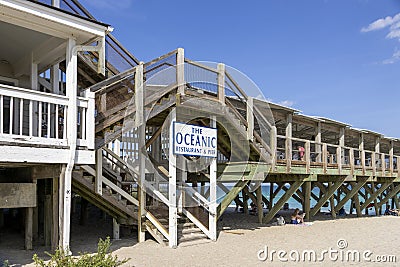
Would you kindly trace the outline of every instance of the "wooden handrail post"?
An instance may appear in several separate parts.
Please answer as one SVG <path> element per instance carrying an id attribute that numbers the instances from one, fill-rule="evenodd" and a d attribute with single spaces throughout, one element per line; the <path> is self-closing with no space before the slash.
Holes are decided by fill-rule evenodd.
<path id="1" fill-rule="evenodd" d="M 225 105 L 225 64 L 221 63 L 220 62 L 217 66 L 218 74 L 218 98 L 219 102 L 223 105 Z"/>
<path id="2" fill-rule="evenodd" d="M 251 141 L 253 141 L 254 122 L 253 105 L 253 97 L 248 97 L 246 105 L 247 108 L 246 113 L 247 121 L 248 125 L 247 130 L 247 139 Z"/>
<path id="3" fill-rule="evenodd" d="M 310 173 L 311 161 L 311 146 L 310 141 L 307 141 L 305 144 L 305 153 L 306 165 L 306 169 L 307 173 Z"/>
<path id="4" fill-rule="evenodd" d="M 285 149 L 287 173 L 291 171 L 292 153 L 292 119 L 293 115 L 292 114 L 288 114 L 286 120 L 286 134 Z"/>
<path id="5" fill-rule="evenodd" d="M 271 155 L 272 161 L 272 170 L 274 170 L 276 164 L 277 156 L 277 130 L 276 126 L 274 126 L 271 128 L 270 135 L 270 147 L 273 154 Z"/>
<path id="6" fill-rule="evenodd" d="M 373 152 L 371 156 L 371 159 L 372 163 L 371 163 L 373 171 L 373 176 L 376 176 L 376 152 Z"/>
<path id="7" fill-rule="evenodd" d="M 394 142 L 392 141 L 390 141 L 389 159 L 389 166 L 390 172 L 390 176 L 393 176 L 394 170 Z"/>
<path id="8" fill-rule="evenodd" d="M 328 172 L 327 171 L 328 159 L 328 155 L 327 144 L 325 143 L 323 143 L 322 149 L 323 161 L 323 165 L 324 173 Z"/>
<path id="9" fill-rule="evenodd" d="M 355 165 L 354 150 L 354 148 L 351 148 L 349 152 L 349 158 L 351 170 L 351 174 L 354 175 Z"/>
<path id="10" fill-rule="evenodd" d="M 338 146 L 340 147 L 337 147 L 336 152 L 336 158 L 337 156 L 336 160 L 338 167 L 339 174 L 341 173 L 342 167 L 342 147 Z"/>
<path id="11" fill-rule="evenodd" d="M 178 48 L 177 50 L 177 54 L 176 65 L 177 63 L 176 70 L 176 79 L 178 87 L 177 93 L 181 95 L 184 95 L 185 93 L 185 85 L 184 66 L 184 49 L 182 48 Z"/>
<path id="12" fill-rule="evenodd" d="M 96 151 L 96 168 L 95 185 L 95 189 L 97 194 L 102 195 L 102 169 L 103 157 L 102 150 L 101 148 Z"/>

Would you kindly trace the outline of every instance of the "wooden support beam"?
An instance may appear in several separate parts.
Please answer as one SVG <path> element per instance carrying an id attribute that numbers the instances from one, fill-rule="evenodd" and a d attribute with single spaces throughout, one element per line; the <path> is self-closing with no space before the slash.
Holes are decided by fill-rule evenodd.
<path id="1" fill-rule="evenodd" d="M 334 196 L 333 194 L 329 199 L 330 204 L 331 214 L 332 218 L 336 219 L 336 213 L 334 207 L 335 209 L 335 205 Z M 328 183 L 331 185 L 329 186 L 333 186 L 333 183 L 332 182 Z"/>
<path id="2" fill-rule="evenodd" d="M 329 186 L 328 190 L 324 194 L 317 204 L 311 209 L 310 214 L 311 217 L 315 216 L 323 205 L 334 195 L 336 191 L 342 184 L 346 177 L 342 177 L 337 180 L 338 181 L 333 182 L 333 185 Z"/>
<path id="3" fill-rule="evenodd" d="M 311 161 L 311 145 L 310 141 L 306 141 L 305 146 L 305 152 L 306 168 L 306 173 L 310 173 Z"/>
<path id="4" fill-rule="evenodd" d="M 379 214 L 379 208 L 377 204 L 378 204 L 378 198 L 380 198 L 380 195 L 384 192 L 380 192 L 382 193 L 378 194 L 374 201 L 374 207 L 376 216 L 377 215 Z M 372 194 L 375 190 L 376 191 L 375 183 L 373 182 L 371 182 L 371 186 Z"/>
<path id="5" fill-rule="evenodd" d="M 380 188 L 373 193 L 370 197 L 365 199 L 365 202 L 360 206 L 361 210 L 364 210 L 370 203 L 376 199 L 378 195 L 379 195 L 391 185 L 391 182 L 385 182 L 387 183 L 383 183 Z"/>
<path id="6" fill-rule="evenodd" d="M 32 250 L 33 248 L 33 208 L 25 208 L 25 213 L 26 211 L 25 218 L 25 249 L 28 250 Z"/>
<path id="7" fill-rule="evenodd" d="M 102 149 L 98 149 L 96 152 L 96 165 L 95 184 L 95 190 L 97 194 L 102 195 L 102 183 L 103 185 L 102 179 L 103 175 L 102 174 L 103 167 L 102 166 L 103 162 L 103 158 Z"/>
<path id="8" fill-rule="evenodd" d="M 254 194 L 250 192 L 248 186 L 245 186 L 243 190 L 245 194 L 246 194 L 248 198 L 250 198 L 253 203 L 255 204 L 257 203 L 257 199 L 255 195 L 254 197 Z"/>
<path id="9" fill-rule="evenodd" d="M 311 182 L 308 181 L 303 184 L 304 196 L 304 209 L 303 207 L 305 214 L 305 218 L 306 220 L 310 220 L 310 211 L 311 207 L 310 206 L 311 200 L 312 182 Z"/>
<path id="10" fill-rule="evenodd" d="M 274 193 L 274 184 L 272 181 L 270 184 L 270 197 L 268 205 L 268 210 L 271 210 L 273 205 Z"/>
<path id="11" fill-rule="evenodd" d="M 216 241 L 217 239 L 217 160 L 215 157 L 210 164 L 209 171 L 210 182 L 209 186 L 210 192 L 209 217 L 209 236 L 211 240 Z M 215 116 L 211 116 L 210 121 L 210 127 L 215 128 L 217 127 L 216 117 Z M 186 175 L 186 171 L 184 168 L 185 173 Z"/>
<path id="12" fill-rule="evenodd" d="M 361 154 L 361 158 L 362 172 L 364 176 L 366 172 L 366 162 L 364 147 L 364 133 L 361 133 L 359 139 L 359 150 Z"/>
<path id="13" fill-rule="evenodd" d="M 292 183 L 289 189 L 285 193 L 272 208 L 268 213 L 263 219 L 263 223 L 267 223 L 270 222 L 283 206 L 290 198 L 294 193 L 304 182 L 302 181 L 297 181 L 293 183 Z"/>
<path id="14" fill-rule="evenodd" d="M 317 154 L 316 158 L 316 162 L 323 162 L 322 159 L 322 145 L 321 147 L 322 139 L 322 123 L 319 121 L 318 120 L 315 135 L 315 143 L 316 141 L 315 151 Z"/>
<path id="15" fill-rule="evenodd" d="M 57 249 L 58 245 L 58 200 L 59 198 L 58 194 L 58 190 L 59 184 L 58 186 L 59 177 L 55 177 L 53 178 L 52 191 L 52 221 L 51 242 L 51 248 L 54 252 Z"/>
<path id="16" fill-rule="evenodd" d="M 356 196 L 358 199 L 358 193 L 361 188 L 366 184 L 367 180 L 367 178 L 364 178 L 357 182 L 351 182 L 352 188 L 353 189 L 349 190 L 348 190 L 346 186 L 346 196 L 336 205 L 335 210 L 337 212 L 351 199 Z"/>
<path id="17" fill-rule="evenodd" d="M 397 195 L 400 191 L 400 184 L 399 184 L 390 191 L 385 198 L 382 199 L 378 204 L 379 209 L 381 207 L 382 207 L 383 204 L 387 202 L 392 198 L 397 196 Z"/>
<path id="18" fill-rule="evenodd" d="M 291 171 L 292 153 L 292 124 L 293 116 L 292 114 L 288 114 L 286 118 L 286 135 L 285 148 L 286 162 L 287 172 L 290 173 Z"/>
<path id="19" fill-rule="evenodd" d="M 143 73 L 143 64 L 141 63 L 136 67 L 135 74 L 135 104 L 136 108 L 135 119 L 135 123 L 138 129 L 138 148 L 139 170 L 138 193 L 138 203 L 139 201 L 138 210 L 138 242 L 140 243 L 145 241 L 145 234 L 146 228 L 145 223 L 146 205 L 145 178 L 146 169 L 145 164 L 147 155 L 146 148 L 146 126 L 144 106 L 144 100 L 145 92 L 144 94 Z M 115 224 L 112 225 L 116 226 Z"/>
<path id="20" fill-rule="evenodd" d="M 229 193 L 230 191 L 223 183 L 219 183 L 218 186 L 219 187 L 226 193 Z M 234 201 L 237 207 L 238 206 L 242 206 L 243 208 L 243 202 L 239 199 L 238 195 L 234 200 Z M 205 192 L 204 194 L 201 195 L 205 196 Z"/>
<path id="21" fill-rule="evenodd" d="M 248 201 L 249 197 L 248 196 L 244 190 L 242 190 L 242 199 L 244 206 L 243 205 L 243 210 L 244 214 L 249 214 L 248 209 Z"/>
<path id="22" fill-rule="evenodd" d="M 259 223 L 262 223 L 263 221 L 264 214 L 263 213 L 263 205 L 262 190 L 262 186 L 260 185 L 256 190 L 257 201 L 257 205 L 258 219 Z"/>
<path id="23" fill-rule="evenodd" d="M 294 199 L 301 204 L 303 203 L 302 197 L 301 199 L 300 197 L 296 195 L 296 192 L 292 195 L 293 199 Z M 289 190 L 286 186 L 283 186 L 282 189 L 283 190 L 286 192 Z M 298 191 L 299 191 L 299 189 L 295 190 Z"/>
<path id="24" fill-rule="evenodd" d="M 217 209 L 217 218 L 219 219 L 230 204 L 237 196 L 243 189 L 247 184 L 248 181 L 240 181 L 242 180 L 238 181 L 230 191 L 224 198 L 218 206 Z"/>
<path id="25" fill-rule="evenodd" d="M 181 95 L 185 95 L 185 75 L 184 64 L 185 66 L 184 60 L 185 62 L 184 55 L 184 49 L 182 48 L 178 48 L 177 51 L 176 58 L 177 56 L 176 63 L 176 79 L 178 87 L 177 93 Z"/>

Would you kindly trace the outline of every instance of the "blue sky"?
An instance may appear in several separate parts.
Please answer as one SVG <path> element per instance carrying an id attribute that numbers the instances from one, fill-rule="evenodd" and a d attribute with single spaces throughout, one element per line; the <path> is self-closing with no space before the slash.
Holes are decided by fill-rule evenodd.
<path id="1" fill-rule="evenodd" d="M 83 0 L 81 1 L 96 18 L 115 27 L 114 34 L 139 60 L 147 61 L 180 47 L 185 48 L 185 56 L 193 60 L 222 62 L 238 69 L 250 77 L 261 89 L 266 97 L 274 102 L 290 105 L 308 115 L 316 115 L 330 118 L 348 123 L 358 128 L 365 128 L 379 132 L 389 136 L 400 137 L 400 14 L 400 0 L 317 0 L 217 1 L 203 0 L 199 1 L 107 0 Z"/>

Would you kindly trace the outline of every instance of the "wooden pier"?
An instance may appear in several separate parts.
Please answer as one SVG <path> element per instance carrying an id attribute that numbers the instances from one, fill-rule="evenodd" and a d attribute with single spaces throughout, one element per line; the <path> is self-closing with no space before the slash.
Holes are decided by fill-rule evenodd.
<path id="1" fill-rule="evenodd" d="M 330 119 L 304 115 L 299 111 L 247 95 L 248 88 L 240 84 L 224 64 L 204 65 L 186 58 L 181 48 L 146 63 L 140 62 L 110 34 L 108 26 L 95 21 L 94 17 L 75 0 L 70 2 L 79 16 L 68 16 L 59 10 L 27 1 L 21 4 L 21 10 L 39 9 L 55 17 L 59 16 L 87 27 L 77 40 L 70 38 L 59 40 L 60 36 L 43 40 L 55 52 L 53 60 L 43 55 L 25 66 L 28 70 L 30 89 L 18 87 L 18 76 L 0 80 L 0 140 L 5 151 L 0 158 L 0 229 L 3 225 L 5 209 L 23 208 L 25 216 L 25 246 L 30 250 L 42 230 L 46 245 L 69 247 L 71 207 L 75 206 L 76 197 L 82 198 L 81 213 L 85 218 L 86 200 L 113 217 L 113 237 L 118 239 L 121 225 L 137 229 L 139 242 L 144 242 L 147 232 L 161 244 L 176 247 L 187 239 L 182 229 L 188 227 L 198 230 L 197 236 L 215 241 L 218 237 L 218 221 L 233 201 L 247 213 L 250 200 L 258 209 L 259 224 L 271 223 L 290 198 L 301 204 L 306 220 L 312 220 L 328 202 L 333 219 L 348 202 L 358 216 L 363 216 L 371 205 L 378 215 L 387 203 L 399 209 L 400 175 L 400 140 L 367 130 L 354 128 L 347 124 Z M 202 128 L 216 129 L 216 156 L 212 157 L 179 154 L 173 151 L 175 122 Z M 43 27 L 37 29 L 32 26 L 27 34 L 35 35 Z M 268 184 L 271 188 L 269 194 L 264 194 L 261 187 Z M 27 13 L 44 25 L 43 18 L 37 18 L 37 13 Z M 104 52 L 106 48 L 116 57 L 107 59 Z M 23 24 L 3 27 L 11 32 Z M 22 201 L 25 194 L 30 196 L 29 204 Z M 19 194 L 8 195 L 10 187 Z M 66 31 L 67 26 L 59 25 L 60 29 Z M 16 81 L 11 85 L 3 81 Z"/>

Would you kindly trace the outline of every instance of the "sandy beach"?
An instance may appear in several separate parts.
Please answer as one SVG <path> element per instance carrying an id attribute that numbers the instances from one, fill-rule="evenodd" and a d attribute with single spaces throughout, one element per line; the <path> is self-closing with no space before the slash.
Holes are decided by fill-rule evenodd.
<path id="1" fill-rule="evenodd" d="M 120 240 L 114 240 L 112 248 L 115 254 L 121 258 L 131 258 L 124 266 L 286 266 L 295 264 L 299 266 L 321 265 L 334 266 L 350 265 L 357 266 L 376 266 L 378 260 L 394 261 L 389 256 L 396 256 L 396 261 L 400 262 L 400 254 L 398 249 L 400 242 L 400 236 L 398 232 L 400 225 L 400 217 L 389 216 L 356 218 L 351 215 L 334 220 L 325 215 L 319 215 L 310 226 L 300 226 L 288 225 L 282 226 L 262 225 L 258 224 L 256 216 L 246 215 L 230 211 L 223 215 L 218 225 L 219 229 L 218 241 L 202 240 L 182 244 L 176 249 L 163 247 L 151 239 L 138 245 L 135 234 L 127 235 Z M 92 222 L 85 226 L 74 227 L 72 234 L 72 249 L 75 255 L 79 251 L 95 252 L 98 237 L 104 237 L 111 234 L 110 223 L 99 220 L 97 225 Z M 17 239 L 21 241 L 11 243 L 5 247 L 4 241 L 0 245 L 0 258 L 9 260 L 12 266 L 34 266 L 31 259 L 34 252 L 43 256 L 44 247 L 38 247 L 33 251 L 24 251 L 21 246 L 24 240 Z M 377 266 L 398 266 L 395 262 L 385 262 Z M 360 256 L 360 261 L 354 256 L 348 252 L 357 252 Z M 315 260 L 312 254 L 302 254 L 315 251 Z M 278 256 L 278 251 L 283 251 L 280 258 Z M 265 259 L 265 248 L 269 257 Z M 272 251 L 277 252 L 271 255 Z"/>

